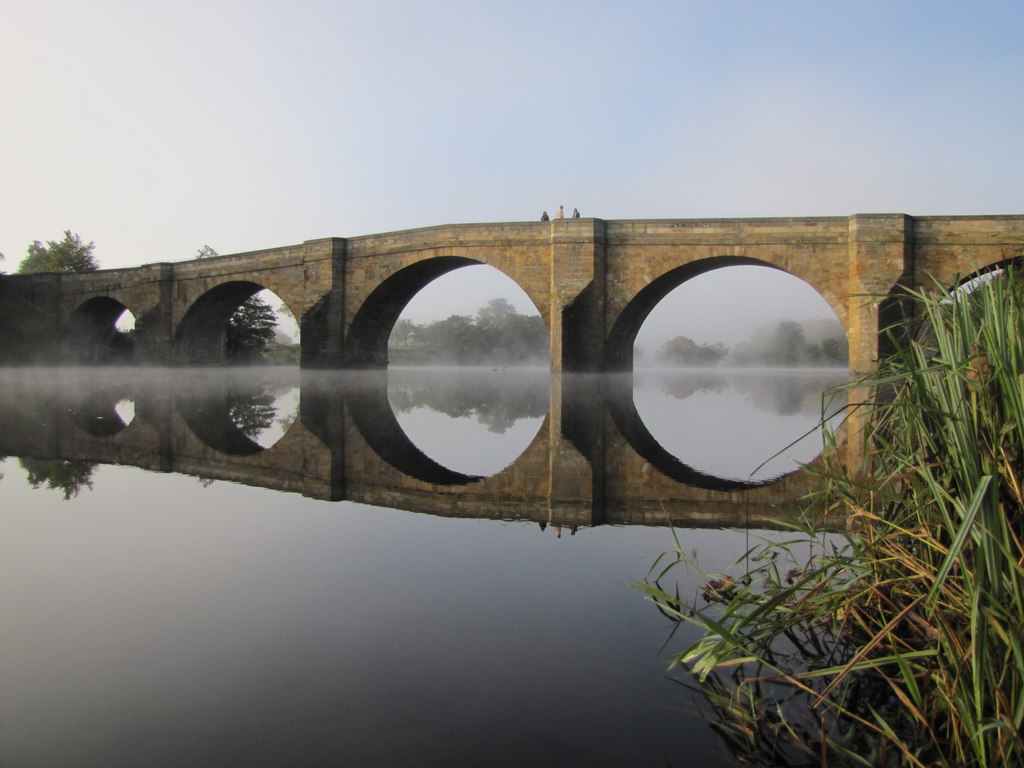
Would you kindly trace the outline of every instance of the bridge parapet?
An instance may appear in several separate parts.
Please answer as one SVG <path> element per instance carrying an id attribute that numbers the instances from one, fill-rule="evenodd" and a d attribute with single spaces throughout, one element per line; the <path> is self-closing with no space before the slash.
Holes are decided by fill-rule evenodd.
<path id="1" fill-rule="evenodd" d="M 749 245 L 770 243 L 788 245 L 799 244 L 840 243 L 845 244 L 848 232 L 848 217 L 789 217 L 791 218 L 717 219 L 681 219 L 611 220 L 606 222 L 607 241 L 616 244 L 669 246 L 674 245 Z"/>

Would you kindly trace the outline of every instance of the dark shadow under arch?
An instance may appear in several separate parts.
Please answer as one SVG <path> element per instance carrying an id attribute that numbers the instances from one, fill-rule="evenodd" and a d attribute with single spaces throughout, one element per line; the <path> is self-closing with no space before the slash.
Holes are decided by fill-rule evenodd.
<path id="1" fill-rule="evenodd" d="M 916 321 L 918 317 L 918 303 L 913 300 L 907 287 L 910 278 L 905 278 L 900 282 L 879 303 L 876 359 L 881 359 L 894 354 L 909 343 L 912 337 L 926 332 Z M 915 284 L 914 288 L 924 293 L 939 291 L 952 296 L 970 284 L 983 278 L 996 275 L 1008 268 L 1013 268 L 1018 274 L 1024 267 L 1024 255 L 1005 259 L 980 268 L 964 276 L 957 276 L 953 285 L 947 285 L 937 279 L 926 285 Z"/>
<path id="2" fill-rule="evenodd" d="M 62 357 L 65 361 L 81 364 L 128 362 L 132 357 L 132 343 L 116 330 L 116 322 L 128 308 L 120 302 L 108 297 L 96 297 L 85 302 L 72 313 L 65 325 L 62 340 Z"/>
<path id="3" fill-rule="evenodd" d="M 175 361 L 196 364 L 221 363 L 226 360 L 227 334 L 228 322 L 236 310 L 250 297 L 263 290 L 264 286 L 248 281 L 232 281 L 218 286 L 205 293 L 189 308 L 177 329 L 174 344 Z"/>
<path id="4" fill-rule="evenodd" d="M 189 428 L 199 440 L 220 453 L 231 456 L 249 456 L 262 452 L 265 448 L 247 436 L 231 417 L 231 402 L 224 392 L 215 395 L 199 397 L 187 397 L 179 400 L 177 404 L 179 412 Z"/>

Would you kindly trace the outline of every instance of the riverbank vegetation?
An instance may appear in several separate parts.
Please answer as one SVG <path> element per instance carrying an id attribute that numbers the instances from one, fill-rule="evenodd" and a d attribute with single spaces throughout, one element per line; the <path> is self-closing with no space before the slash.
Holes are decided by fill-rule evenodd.
<path id="1" fill-rule="evenodd" d="M 389 362 L 401 365 L 436 364 L 477 365 L 548 365 L 548 338 L 546 326 L 540 317 L 519 314 L 507 299 L 492 299 L 479 310 L 475 317 L 456 315 L 426 324 L 420 324 L 404 318 L 397 322 L 389 340 Z"/>
<path id="2" fill-rule="evenodd" d="M 734 753 L 749 765 L 983 766 L 1024 764 L 1024 513 L 1022 423 L 1024 419 L 1024 295 L 1020 278 L 1008 272 L 952 299 L 920 294 L 910 296 L 914 318 L 892 328 L 897 350 L 867 379 L 850 386 L 865 415 L 863 467 L 842 463 L 833 451 L 822 472 L 826 487 L 810 510 L 844 514 L 849 526 L 842 534 L 823 532 L 810 521 L 793 522 L 793 536 L 758 546 L 720 573 L 701 573 L 695 554 L 686 554 L 678 543 L 674 557 L 657 562 L 641 587 L 667 616 L 700 628 L 699 636 L 676 659 L 690 668 L 718 717 L 718 728 Z M 703 587 L 688 598 L 674 584 L 679 566 L 695 570 Z"/>
<path id="3" fill-rule="evenodd" d="M 848 357 L 848 345 L 842 328 L 838 322 L 816 321 L 799 322 L 788 319 L 780 320 L 754 329 L 749 338 L 730 348 L 721 342 L 699 344 L 687 336 L 678 336 L 668 340 L 658 349 L 656 360 L 659 365 L 707 367 L 725 363 L 734 366 L 774 366 L 785 367 L 846 365 Z"/>

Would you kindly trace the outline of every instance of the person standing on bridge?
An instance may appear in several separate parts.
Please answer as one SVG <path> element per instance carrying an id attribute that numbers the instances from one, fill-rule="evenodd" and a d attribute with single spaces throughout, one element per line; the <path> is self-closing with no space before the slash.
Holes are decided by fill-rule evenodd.
<path id="1" fill-rule="evenodd" d="M 560 205 L 557 212 L 556 213 L 556 219 L 563 219 L 564 217 L 564 206 Z"/>
<path id="2" fill-rule="evenodd" d="M 572 218 L 577 219 L 581 217 L 579 212 L 577 208 L 576 209 L 575 206 L 572 214 Z"/>
<path id="3" fill-rule="evenodd" d="M 547 210 L 543 211 L 541 216 L 540 221 L 544 222 L 545 221 L 549 221 L 549 217 L 547 211 L 545 211 Z"/>

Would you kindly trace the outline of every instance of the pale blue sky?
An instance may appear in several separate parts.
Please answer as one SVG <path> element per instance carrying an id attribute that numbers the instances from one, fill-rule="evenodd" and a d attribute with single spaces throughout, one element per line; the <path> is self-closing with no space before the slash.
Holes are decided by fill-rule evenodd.
<path id="1" fill-rule="evenodd" d="M 205 243 L 227 254 L 329 236 L 350 236 L 446 223 L 535 219 L 561 204 L 607 219 L 833 215 L 880 211 L 926 214 L 1024 213 L 1023 2 L 1010 2 L 570 2 L 400 1 L 348 2 L 103 2 L 91 0 L 6 0 L 0 31 L 0 245 L 12 272 L 32 240 L 58 239 L 66 227 L 94 242 L 103 267 L 188 259 Z"/>

